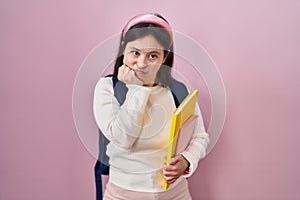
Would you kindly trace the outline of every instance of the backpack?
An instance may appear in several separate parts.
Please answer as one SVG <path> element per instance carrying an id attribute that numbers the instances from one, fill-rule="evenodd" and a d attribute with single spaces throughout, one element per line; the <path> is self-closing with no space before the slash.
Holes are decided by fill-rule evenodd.
<path id="1" fill-rule="evenodd" d="M 109 158 L 106 154 L 107 146 L 109 142 L 109 141 L 104 135 L 101 131 L 99 128 L 99 156 L 94 168 L 95 175 L 96 189 L 96 196 L 97 200 L 101 200 L 102 198 L 102 180 L 101 175 L 109 175 Z M 188 94 L 188 90 L 184 84 L 174 79 L 173 78 L 170 87 L 176 107 L 180 106 L 179 105 Z M 105 76 L 107 77 L 112 77 L 114 93 L 114 95 L 121 106 L 124 103 L 128 89 L 124 83 L 120 81 L 115 77 L 111 75 Z"/>

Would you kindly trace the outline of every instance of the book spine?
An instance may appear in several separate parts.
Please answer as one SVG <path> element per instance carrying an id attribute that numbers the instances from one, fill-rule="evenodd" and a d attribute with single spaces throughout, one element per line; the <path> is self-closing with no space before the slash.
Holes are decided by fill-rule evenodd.
<path id="1" fill-rule="evenodd" d="M 172 125 L 170 135 L 169 143 L 168 147 L 168 151 L 166 159 L 166 163 L 167 165 L 171 162 L 170 161 L 174 154 L 177 140 L 176 141 L 178 133 L 181 121 L 181 112 L 177 115 L 173 114 L 172 117 Z M 165 180 L 163 187 L 163 190 L 167 190 L 169 185 Z"/>

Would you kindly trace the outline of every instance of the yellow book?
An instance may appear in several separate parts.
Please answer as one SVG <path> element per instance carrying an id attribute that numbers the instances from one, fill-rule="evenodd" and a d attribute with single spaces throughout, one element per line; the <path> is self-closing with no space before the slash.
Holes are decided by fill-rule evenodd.
<path id="1" fill-rule="evenodd" d="M 171 159 L 176 151 L 177 140 L 179 131 L 180 129 L 184 124 L 194 113 L 197 100 L 198 90 L 194 89 L 190 91 L 190 92 L 184 99 L 179 106 L 175 109 L 173 114 L 172 117 L 172 122 L 170 135 L 169 142 L 168 151 L 166 159 L 166 164 L 169 164 Z M 167 190 L 169 184 L 165 182 L 162 189 Z"/>

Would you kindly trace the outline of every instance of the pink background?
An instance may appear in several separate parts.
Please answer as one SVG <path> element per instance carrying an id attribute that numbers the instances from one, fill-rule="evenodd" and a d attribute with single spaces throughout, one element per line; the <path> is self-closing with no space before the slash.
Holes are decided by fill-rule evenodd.
<path id="1" fill-rule="evenodd" d="M 82 144 L 75 129 L 72 113 L 72 91 L 77 71 L 87 54 L 99 43 L 114 34 L 119 33 L 127 19 L 138 13 L 153 11 L 159 12 L 169 20 L 173 28 L 190 36 L 205 47 L 217 65 L 224 81 L 227 95 L 227 116 L 222 134 L 216 146 L 200 164 L 197 173 L 190 179 L 192 196 L 196 199 L 213 200 L 251 200 L 255 199 L 286 200 L 296 200 L 300 198 L 300 158 L 297 151 L 299 147 L 300 109 L 300 62 L 299 58 L 300 46 L 300 2 L 296 0 L 279 1 L 269 0 L 240 1 L 236 0 L 222 1 L 169 1 L 109 1 L 38 1 L 31 0 L 18 2 L 5 0 L 0 3 L 0 22 L 1 26 L 0 49 L 0 93 L 1 97 L 0 114 L 0 200 L 65 199 L 79 200 L 95 198 L 93 167 L 95 161 Z"/>

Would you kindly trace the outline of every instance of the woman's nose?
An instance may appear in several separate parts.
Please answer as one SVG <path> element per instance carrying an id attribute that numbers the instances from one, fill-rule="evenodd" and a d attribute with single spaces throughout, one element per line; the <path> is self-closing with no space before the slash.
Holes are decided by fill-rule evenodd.
<path id="1" fill-rule="evenodd" d="M 139 68 L 143 68 L 147 66 L 147 64 L 146 55 L 142 55 L 144 54 L 140 55 L 137 59 L 137 65 Z"/>

